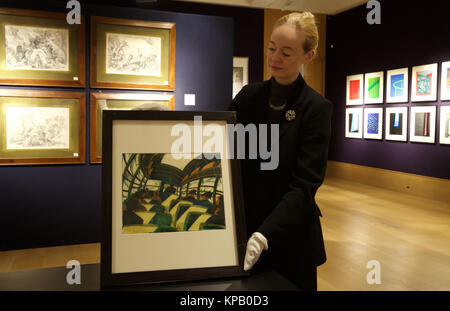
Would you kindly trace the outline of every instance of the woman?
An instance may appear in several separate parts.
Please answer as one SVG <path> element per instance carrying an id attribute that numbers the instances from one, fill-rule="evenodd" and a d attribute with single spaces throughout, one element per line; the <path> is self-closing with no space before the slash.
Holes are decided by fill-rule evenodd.
<path id="1" fill-rule="evenodd" d="M 276 269 L 303 290 L 317 290 L 317 267 L 326 261 L 325 250 L 319 216 L 322 216 L 315 201 L 315 194 L 323 181 L 325 174 L 331 128 L 330 123 L 332 107 L 330 102 L 308 86 L 300 73 L 302 66 L 309 63 L 315 55 L 318 43 L 318 33 L 313 14 L 308 12 L 288 14 L 277 21 L 271 35 L 267 53 L 267 63 L 272 76 L 270 80 L 245 86 L 236 96 L 229 109 L 236 111 L 238 123 L 247 124 L 279 124 L 279 165 L 275 170 L 265 171 L 260 170 L 261 159 L 243 161 L 242 165 L 247 231 L 251 235 L 248 242 L 244 266 L 245 270 Z"/>

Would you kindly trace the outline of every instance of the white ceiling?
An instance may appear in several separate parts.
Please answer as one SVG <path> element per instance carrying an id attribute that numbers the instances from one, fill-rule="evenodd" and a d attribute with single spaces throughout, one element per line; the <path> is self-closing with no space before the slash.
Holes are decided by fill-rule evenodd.
<path id="1" fill-rule="evenodd" d="M 208 4 L 225 5 L 258 8 L 266 8 L 296 11 L 303 11 L 307 10 L 313 13 L 320 13 L 330 15 L 334 15 L 368 2 L 368 0 L 178 0 L 176 1 L 210 3 Z"/>

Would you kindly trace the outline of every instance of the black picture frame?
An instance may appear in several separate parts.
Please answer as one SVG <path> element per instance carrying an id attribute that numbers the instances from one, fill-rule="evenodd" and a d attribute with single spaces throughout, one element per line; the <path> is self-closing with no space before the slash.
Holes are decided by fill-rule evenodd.
<path id="1" fill-rule="evenodd" d="M 243 267 L 247 238 L 245 224 L 245 220 L 240 163 L 238 159 L 227 159 L 230 184 L 232 196 L 230 200 L 233 206 L 234 236 L 232 241 L 237 261 L 235 265 L 201 267 L 174 269 L 165 269 L 145 271 L 132 271 L 113 273 L 113 248 L 112 242 L 113 224 L 113 160 L 114 141 L 118 139 L 113 137 L 114 129 L 118 122 L 127 121 L 135 121 L 140 124 L 144 121 L 169 121 L 192 122 L 195 116 L 201 116 L 203 121 L 221 122 L 225 121 L 227 125 L 236 123 L 236 112 L 202 112 L 180 111 L 125 111 L 111 110 L 103 112 L 102 197 L 102 226 L 101 249 L 101 287 L 120 286 L 154 283 L 189 281 L 248 276 L 249 272 L 244 272 Z M 236 150 L 236 140 L 234 136 L 232 140 L 227 140 L 226 144 L 233 143 L 234 150 Z M 166 234 L 179 234 L 179 232 L 171 232 Z M 118 254 L 121 250 L 116 250 L 114 254 Z M 200 234 L 208 234 L 207 231 Z M 122 222 L 122 231 L 124 225 Z"/>

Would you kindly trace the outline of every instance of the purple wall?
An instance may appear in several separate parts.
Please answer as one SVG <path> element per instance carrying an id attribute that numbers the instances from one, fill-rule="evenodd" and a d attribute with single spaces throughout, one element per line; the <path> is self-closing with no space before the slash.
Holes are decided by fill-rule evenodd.
<path id="1" fill-rule="evenodd" d="M 100 238 L 101 192 L 101 166 L 89 164 L 89 94 L 91 90 L 88 84 L 86 88 L 72 90 L 85 92 L 87 96 L 86 119 L 86 165 L 56 165 L 5 167 L 0 167 L 0 206 L 2 213 L 0 220 L 0 250 L 98 242 Z M 90 5 L 82 4 L 82 13 L 87 16 L 86 45 L 86 63 L 89 64 L 89 16 L 94 15 L 134 19 L 168 21 L 177 23 L 175 86 L 176 110 L 226 110 L 231 100 L 232 92 L 232 58 L 236 49 L 233 44 L 242 33 L 236 29 L 232 18 L 170 12 L 137 8 L 106 6 L 89 1 Z M 3 0 L 0 6 L 40 10 L 68 12 L 65 7 L 67 1 L 15 1 Z M 253 10 L 253 24 L 247 24 L 248 30 L 263 29 L 263 17 L 262 10 Z M 192 108 L 183 104 L 185 93 L 196 93 L 196 106 Z M 9 87 L 23 89 L 64 90 L 69 89 L 46 87 Z M 237 20 L 243 20 L 245 10 L 237 9 Z M 252 46 L 253 55 L 263 52 L 258 46 Z M 85 81 L 89 81 L 89 73 L 87 69 Z M 250 44 L 242 49 L 249 52 Z M 233 11 L 228 9 L 227 14 L 232 15 Z M 122 3 L 127 1 L 115 1 Z"/>
<path id="2" fill-rule="evenodd" d="M 424 3 L 419 6 L 410 1 L 381 1 L 381 25 L 369 25 L 366 21 L 366 16 L 369 11 L 364 5 L 338 15 L 328 17 L 327 24 L 326 79 L 326 97 L 333 102 L 334 108 L 332 124 L 333 132 L 330 147 L 329 159 L 332 160 L 440 178 L 450 179 L 450 145 L 439 145 L 439 123 L 436 124 L 436 144 L 416 143 L 406 142 L 395 142 L 383 140 L 374 140 L 345 138 L 346 76 L 350 75 L 380 71 L 385 71 L 385 91 L 386 89 L 386 70 L 409 67 L 409 81 L 411 85 L 412 67 L 425 64 L 438 63 L 438 101 L 432 102 L 397 104 L 367 105 L 371 107 L 422 106 L 433 105 L 437 106 L 437 122 L 439 118 L 439 105 L 450 105 L 449 101 L 440 102 L 440 76 L 441 62 L 450 61 L 450 0 L 435 0 Z M 350 106 L 350 108 L 367 106 Z"/>

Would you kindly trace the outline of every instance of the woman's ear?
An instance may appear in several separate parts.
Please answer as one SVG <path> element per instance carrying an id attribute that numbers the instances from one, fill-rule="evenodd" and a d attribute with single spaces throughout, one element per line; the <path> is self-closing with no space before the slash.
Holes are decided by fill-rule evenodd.
<path id="1" fill-rule="evenodd" d="M 311 62 L 315 54 L 315 51 L 313 50 L 311 50 L 305 54 L 304 63 L 305 64 L 307 64 Z"/>

